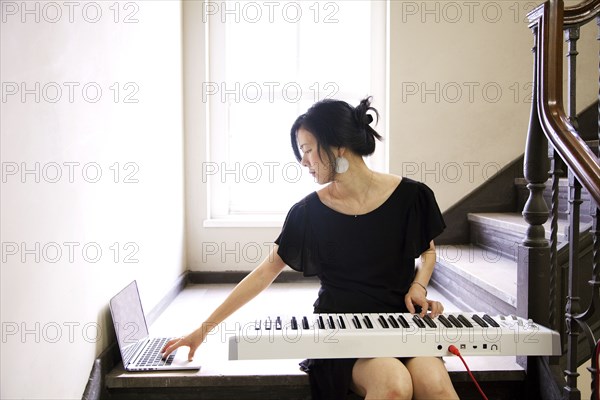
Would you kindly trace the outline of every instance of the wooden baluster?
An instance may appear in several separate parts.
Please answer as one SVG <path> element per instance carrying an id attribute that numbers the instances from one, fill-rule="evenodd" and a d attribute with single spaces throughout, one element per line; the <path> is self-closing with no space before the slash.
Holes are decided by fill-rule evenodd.
<path id="1" fill-rule="evenodd" d="M 568 45 L 567 50 L 568 74 L 567 87 L 568 93 L 567 110 L 567 114 L 572 125 L 578 130 L 576 103 L 576 77 L 577 55 L 579 54 L 577 50 L 577 41 L 580 37 L 580 27 L 573 27 L 565 30 L 565 37 Z"/>
<path id="2" fill-rule="evenodd" d="M 548 154 L 548 142 L 540 124 L 537 104 L 538 100 L 537 85 L 539 81 L 538 70 L 538 58 L 537 51 L 539 47 L 538 26 L 532 26 L 534 37 L 534 71 L 533 98 L 524 158 L 524 176 L 528 183 L 529 195 L 522 212 L 523 217 L 529 225 L 525 237 L 518 250 L 517 305 L 517 313 L 521 316 L 531 318 L 547 327 L 549 315 L 548 304 L 550 271 L 549 266 L 549 244 L 545 237 L 545 229 L 543 225 L 548 219 L 548 208 L 543 195 L 549 171 Z M 525 368 L 527 361 L 519 357 L 519 363 Z"/>
<path id="3" fill-rule="evenodd" d="M 580 206 L 582 202 L 581 197 L 581 184 L 569 170 L 569 257 L 567 289 L 568 293 L 565 311 L 565 320 L 567 336 L 567 366 L 565 372 L 567 383 L 565 391 L 569 399 L 580 398 L 580 393 L 577 387 L 577 365 L 577 344 L 580 328 L 576 317 L 580 312 L 580 299 L 578 293 L 579 271 Z M 567 69 L 568 73 L 567 84 L 568 95 L 567 102 L 567 115 L 574 128 L 578 129 L 576 102 L 576 83 L 577 49 L 577 41 L 580 36 L 580 27 L 573 27 L 565 30 L 565 37 L 567 44 Z M 594 378 L 592 375 L 592 387 L 593 383 Z"/>
<path id="4" fill-rule="evenodd" d="M 560 190 L 559 185 L 560 180 L 564 172 L 563 168 L 564 164 L 558 153 L 552 146 L 549 146 L 550 172 L 552 189 L 551 196 L 551 208 L 550 212 L 551 220 L 551 230 L 549 243 L 550 249 L 550 265 L 549 288 L 550 292 L 549 305 L 549 326 L 553 329 L 562 332 L 564 327 L 563 318 L 559 317 L 564 309 L 562 305 L 562 287 L 561 282 L 563 282 L 561 269 L 558 263 L 558 231 L 559 209 L 559 194 Z"/>
<path id="5" fill-rule="evenodd" d="M 550 214 L 551 218 L 550 249 L 550 274 L 549 278 L 550 292 L 549 324 L 552 328 L 562 332 L 564 327 L 564 321 L 556 317 L 563 311 L 562 301 L 564 293 L 561 283 L 566 280 L 566 271 L 561 271 L 558 264 L 558 239 L 559 199 L 559 185 L 560 179 L 563 175 L 563 163 L 558 153 L 552 146 L 549 146 L 548 153 L 550 160 L 550 172 L 552 189 Z M 576 57 L 578 54 L 576 47 L 577 40 L 579 39 L 579 28 L 565 29 L 565 38 L 568 43 L 569 77 L 568 83 L 569 97 L 569 115 L 572 121 L 576 123 L 576 94 L 575 90 L 576 86 Z"/>
<path id="6" fill-rule="evenodd" d="M 566 55 L 567 61 L 567 115 L 571 123 L 576 129 L 578 128 L 576 102 L 577 62 L 577 56 L 579 53 L 577 50 L 577 42 L 580 37 L 580 27 L 565 28 L 564 34 L 567 45 L 567 51 Z M 568 296 L 568 277 L 570 264 L 567 264 L 564 269 L 563 277 L 566 291 L 564 294 L 566 299 Z M 562 324 L 561 323 L 563 330 L 560 332 L 564 332 L 566 328 L 566 319 L 563 319 Z M 566 310 L 566 302 L 564 305 Z"/>
<path id="7" fill-rule="evenodd" d="M 567 330 L 567 363 L 565 373 L 567 384 L 565 388 L 565 394 L 568 399 L 580 399 L 580 393 L 577 387 L 577 378 L 580 374 L 576 371 L 578 366 L 577 359 L 577 344 L 579 333 L 579 326 L 574 316 L 580 313 L 580 308 L 578 292 L 579 262 L 580 216 L 581 194 L 581 185 L 575 176 L 569 171 L 569 202 L 570 206 L 569 219 L 569 259 L 568 290 L 567 303 L 565 313 L 565 318 Z"/>
<path id="8" fill-rule="evenodd" d="M 596 205 L 592 199 L 591 204 L 592 227 L 590 232 L 593 239 L 592 260 L 593 264 L 592 273 L 592 279 L 590 282 L 593 291 L 592 298 L 592 302 L 599 297 L 600 282 L 599 278 L 600 274 L 600 211 L 597 204 Z M 591 398 L 597 398 L 598 394 L 596 388 L 597 371 L 599 367 L 595 356 L 595 352 L 592 351 L 591 365 L 588 369 L 592 376 L 591 387 Z M 600 103 L 599 101 L 598 128 L 598 138 L 599 140 L 596 154 L 600 155 Z M 599 55 L 599 76 L 598 83 L 599 91 L 598 98 L 600 101 L 600 52 Z M 600 16 L 597 16 L 596 21 L 599 28 L 599 33 L 596 40 L 600 40 Z"/>
<path id="9" fill-rule="evenodd" d="M 598 301 L 600 284 L 600 225 L 599 221 L 600 213 L 596 206 L 592 205 L 592 219 L 593 217 L 592 227 L 590 233 L 593 239 L 592 260 L 593 264 L 592 273 L 592 279 L 588 282 L 592 287 L 593 292 L 592 297 L 592 302 Z M 594 351 L 592 350 L 591 366 L 588 369 L 592 376 L 591 387 L 592 398 L 596 399 L 596 374 L 598 366 Z"/>
<path id="10" fill-rule="evenodd" d="M 592 232 L 594 241 L 593 248 L 593 271 L 594 276 L 598 276 L 600 273 L 600 211 L 600 204 L 595 204 L 592 199 L 591 204 L 593 221 Z M 600 50 L 599 53 L 599 66 L 598 70 L 599 74 L 598 83 L 599 90 L 598 95 L 598 143 L 596 153 L 600 160 Z M 600 41 L 600 16 L 597 16 L 596 21 L 599 28 L 599 33 L 596 39 Z"/>
<path id="11" fill-rule="evenodd" d="M 600 231 L 598 221 L 598 210 L 595 206 L 593 213 L 593 225 L 590 232 L 593 236 L 593 276 L 589 283 L 592 287 L 594 291 L 592 296 L 598 298 L 598 291 L 600 287 L 600 253 L 599 249 L 600 245 Z M 592 349 L 591 365 L 588 369 L 592 377 L 591 384 L 591 398 L 597 398 L 596 382 L 597 376 L 598 365 L 594 350 Z"/>

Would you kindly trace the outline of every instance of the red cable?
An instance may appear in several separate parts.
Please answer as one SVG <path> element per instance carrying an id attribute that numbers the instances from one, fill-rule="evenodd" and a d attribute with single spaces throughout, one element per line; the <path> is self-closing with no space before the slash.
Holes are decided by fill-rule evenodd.
<path id="1" fill-rule="evenodd" d="M 452 345 L 450 345 L 448 349 L 451 353 L 459 357 L 460 359 L 464 365 L 469 375 L 476 386 L 483 399 L 488 400 L 488 399 L 475 378 L 471 372 L 468 366 L 460 353 L 460 352 L 456 346 Z"/>

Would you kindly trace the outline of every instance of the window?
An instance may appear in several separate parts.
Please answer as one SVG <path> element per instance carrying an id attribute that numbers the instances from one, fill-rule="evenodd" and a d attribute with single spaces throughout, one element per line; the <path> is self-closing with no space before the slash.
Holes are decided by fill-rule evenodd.
<path id="1" fill-rule="evenodd" d="M 290 206 L 318 187 L 312 178 L 294 158 L 291 147 L 289 131 L 294 120 L 315 102 L 327 98 L 343 99 L 354 106 L 367 95 L 374 95 L 374 103 L 383 117 L 385 111 L 385 1 L 315 1 L 263 2 L 247 1 L 205 2 L 204 19 L 208 26 L 208 76 L 202 87 L 204 104 L 208 106 L 209 158 L 203 166 L 202 177 L 209 185 L 209 219 L 204 226 L 223 226 L 223 220 L 280 225 Z M 368 161 L 381 170 L 384 165 L 383 146 L 380 142 L 380 150 Z M 382 117 L 375 129 L 384 134 L 385 124 Z"/>

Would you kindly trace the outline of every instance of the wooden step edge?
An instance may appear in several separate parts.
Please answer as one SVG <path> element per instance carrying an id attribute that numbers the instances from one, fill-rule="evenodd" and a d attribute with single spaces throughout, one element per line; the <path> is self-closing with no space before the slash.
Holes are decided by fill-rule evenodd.
<path id="1" fill-rule="evenodd" d="M 258 374 L 255 368 L 253 373 L 249 370 L 248 375 L 228 375 L 226 371 L 221 370 L 218 374 L 203 374 L 202 369 L 198 372 L 175 372 L 128 373 L 124 371 L 121 364 L 106 376 L 106 385 L 109 390 L 130 389 L 191 388 L 216 387 L 249 387 L 256 386 L 267 387 L 290 386 L 309 386 L 308 375 L 300 370 L 296 373 L 268 374 Z M 502 381 L 523 381 L 526 376 L 524 369 L 516 363 L 516 356 L 498 356 L 480 357 L 472 356 L 464 358 L 475 377 L 481 382 Z M 453 382 L 461 382 L 470 381 L 470 377 L 459 358 L 454 356 L 442 357 Z M 277 360 L 276 362 L 287 362 L 297 364 L 298 360 Z"/>

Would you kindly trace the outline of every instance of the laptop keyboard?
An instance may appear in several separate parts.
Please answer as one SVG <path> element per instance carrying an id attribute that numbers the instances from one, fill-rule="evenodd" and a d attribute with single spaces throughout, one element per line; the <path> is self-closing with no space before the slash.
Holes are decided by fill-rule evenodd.
<path id="1" fill-rule="evenodd" d="M 146 367 L 167 366 L 172 363 L 176 353 L 176 350 L 168 356 L 167 359 L 163 360 L 161 350 L 165 345 L 171 338 L 153 338 L 142 353 L 140 358 L 136 365 L 139 367 Z"/>

